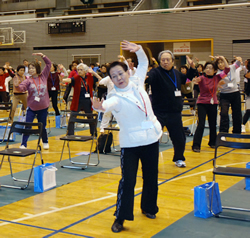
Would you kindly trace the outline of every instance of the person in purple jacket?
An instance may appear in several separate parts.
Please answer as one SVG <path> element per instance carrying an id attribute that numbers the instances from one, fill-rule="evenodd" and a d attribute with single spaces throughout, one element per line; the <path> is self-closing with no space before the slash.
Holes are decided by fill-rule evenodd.
<path id="1" fill-rule="evenodd" d="M 50 73 L 51 63 L 48 57 L 41 53 L 34 53 L 31 55 L 41 56 L 46 65 L 41 73 L 41 67 L 38 63 L 34 62 L 30 63 L 28 67 L 28 71 L 31 76 L 25 80 L 17 86 L 19 90 L 24 92 L 28 90 L 27 107 L 26 118 L 26 122 L 33 122 L 36 115 L 38 122 L 43 122 L 43 130 L 42 134 L 43 148 L 45 149 L 49 149 L 48 138 L 46 128 L 47 111 L 49 106 L 49 96 L 47 86 L 47 80 Z M 26 149 L 29 135 L 23 135 L 21 144 L 20 148 Z"/>
<path id="2" fill-rule="evenodd" d="M 227 62 L 223 56 L 216 57 L 224 62 L 225 66 L 224 70 L 219 74 L 216 75 L 217 69 L 218 69 L 216 63 L 211 61 L 207 62 L 204 67 L 205 75 L 202 75 L 193 79 L 194 83 L 199 85 L 200 93 L 197 101 L 198 113 L 198 123 L 193 139 L 192 151 L 196 152 L 200 152 L 202 138 L 205 126 L 206 116 L 208 117 L 209 129 L 209 140 L 208 144 L 211 148 L 215 148 L 216 138 L 217 134 L 216 133 L 217 109 L 218 103 L 216 92 L 217 92 L 217 87 L 222 87 L 222 85 L 226 83 L 223 79 L 227 76 L 227 74 L 230 70 Z"/>

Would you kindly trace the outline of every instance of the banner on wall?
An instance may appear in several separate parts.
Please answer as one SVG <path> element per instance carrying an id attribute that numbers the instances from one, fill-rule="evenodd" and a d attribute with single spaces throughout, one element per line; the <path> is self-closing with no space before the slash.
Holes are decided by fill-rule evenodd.
<path id="1" fill-rule="evenodd" d="M 190 48 L 190 42 L 180 42 L 176 43 L 173 43 L 173 53 L 176 55 L 190 54 L 191 53 Z"/>

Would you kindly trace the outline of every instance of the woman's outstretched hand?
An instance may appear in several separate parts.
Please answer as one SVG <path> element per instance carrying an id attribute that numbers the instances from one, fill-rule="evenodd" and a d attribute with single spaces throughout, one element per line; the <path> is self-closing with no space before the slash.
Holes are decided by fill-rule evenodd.
<path id="1" fill-rule="evenodd" d="M 101 102 L 100 99 L 96 97 L 93 97 L 93 100 L 91 97 L 91 101 L 94 109 L 101 110 L 105 111 L 104 110 L 104 107 L 103 109 L 102 105 L 104 101 L 104 98 L 102 98 Z"/>
<path id="2" fill-rule="evenodd" d="M 134 43 L 124 40 L 123 40 L 121 44 L 122 49 L 125 50 L 129 51 L 134 53 L 140 49 L 140 46 Z"/>
<path id="3" fill-rule="evenodd" d="M 36 56 L 40 56 L 43 57 L 45 55 L 42 53 L 32 53 L 32 55 Z"/>

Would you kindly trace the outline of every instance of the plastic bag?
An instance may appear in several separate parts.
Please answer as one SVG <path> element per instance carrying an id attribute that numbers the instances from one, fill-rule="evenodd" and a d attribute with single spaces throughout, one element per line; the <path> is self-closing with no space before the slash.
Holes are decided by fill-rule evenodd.
<path id="1" fill-rule="evenodd" d="M 5 133 L 6 126 L 0 126 L 0 141 L 5 140 L 3 141 L 7 141 L 10 129 L 10 127 L 7 127 L 7 129 L 5 135 L 5 137 L 4 135 L 4 131 Z M 16 137 L 16 133 L 12 133 L 10 139 L 10 141 L 15 141 Z M 3 135 L 4 137 L 3 139 Z"/>
<path id="2" fill-rule="evenodd" d="M 22 115 L 18 117 L 18 122 L 25 122 L 26 120 L 26 116 Z M 24 126 L 18 125 L 15 126 L 18 128 L 24 128 Z M 21 133 L 16 133 L 19 134 Z"/>
<path id="3" fill-rule="evenodd" d="M 246 186 L 245 188 L 246 190 L 250 190 L 250 178 L 245 178 L 245 182 Z M 246 168 L 250 169 L 250 163 L 249 161 L 246 165 Z"/>
<path id="4" fill-rule="evenodd" d="M 47 163 L 42 165 L 41 165 L 34 168 L 34 192 L 43 192 L 48 190 L 56 186 L 56 172 L 57 168 L 56 168 L 54 163 Z"/>
<path id="5" fill-rule="evenodd" d="M 66 115 L 59 115 L 55 117 L 56 121 L 56 128 L 66 128 L 67 127 L 66 122 Z"/>
<path id="6" fill-rule="evenodd" d="M 212 193 L 213 188 L 214 186 L 213 197 L 213 204 L 212 209 L 214 214 L 218 214 L 218 213 L 222 212 L 221 200 L 220 195 L 218 183 L 212 182 L 210 182 L 205 184 L 197 186 L 194 189 L 194 216 L 204 218 L 212 217 L 213 215 L 211 211 Z"/>

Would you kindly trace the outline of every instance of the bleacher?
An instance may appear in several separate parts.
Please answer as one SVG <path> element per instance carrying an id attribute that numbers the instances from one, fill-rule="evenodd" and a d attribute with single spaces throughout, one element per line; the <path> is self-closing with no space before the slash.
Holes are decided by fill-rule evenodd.
<path id="1" fill-rule="evenodd" d="M 36 9 L 36 16 L 39 17 L 47 17 L 51 11 L 50 8 L 39 8 L 41 9 Z"/>
<path id="2" fill-rule="evenodd" d="M 123 0 L 112 2 L 113 1 L 108 2 L 108 1 L 104 3 L 100 2 L 95 3 L 91 4 L 80 4 L 76 2 L 71 0 L 70 10 L 64 10 L 64 14 L 66 15 L 85 14 L 98 13 L 117 12 L 121 12 L 126 11 L 132 6 L 135 1 L 133 0 L 121 1 Z"/>
<path id="3" fill-rule="evenodd" d="M 49 15 L 49 13 L 53 11 L 56 7 L 56 0 L 41 0 L 17 1 L 11 0 L 4 3 L 0 3 L 0 10 L 1 16 L 6 17 L 6 15 L 11 16 L 9 15 L 13 15 L 12 19 L 16 19 L 15 18 L 15 15 L 20 15 L 18 16 L 16 16 L 17 19 L 21 14 L 29 14 L 31 15 L 35 10 L 35 13 L 33 17 L 44 17 Z"/>
<path id="4" fill-rule="evenodd" d="M 226 0 L 187 0 L 187 5 L 190 6 L 194 6 L 209 5 L 214 4 L 212 5 L 219 4 L 225 4 L 226 2 Z"/>

